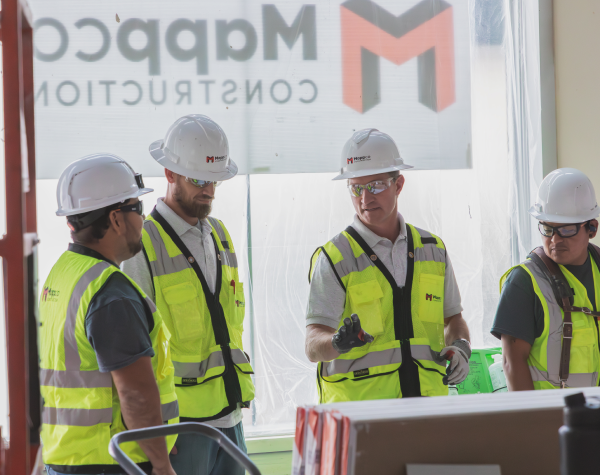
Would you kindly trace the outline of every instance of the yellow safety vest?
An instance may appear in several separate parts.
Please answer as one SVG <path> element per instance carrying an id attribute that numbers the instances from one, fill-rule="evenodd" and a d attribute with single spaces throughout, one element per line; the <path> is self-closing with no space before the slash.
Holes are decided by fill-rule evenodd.
<path id="1" fill-rule="evenodd" d="M 113 273 L 121 273 L 119 268 L 106 261 L 68 250 L 59 259 L 48 276 L 40 302 L 40 372 L 41 392 L 44 402 L 42 421 L 43 461 L 57 472 L 70 473 L 102 473 L 115 470 L 117 464 L 107 451 L 112 436 L 127 429 L 122 417 L 119 398 L 110 373 L 100 372 L 95 352 L 86 335 L 85 320 L 89 304 Z M 163 421 L 170 424 L 179 422 L 178 407 L 169 348 L 169 332 L 154 304 L 133 281 L 129 279 L 144 299 L 153 314 L 154 324 L 150 336 L 155 355 L 151 360 L 160 394 Z M 148 459 L 136 442 L 129 442 L 121 446 L 134 462 L 149 466 Z M 169 450 L 174 446 L 176 435 L 166 438 Z"/>
<path id="2" fill-rule="evenodd" d="M 534 290 L 542 305 L 544 312 L 544 331 L 534 342 L 527 360 L 535 389 L 560 389 L 559 372 L 562 343 L 562 330 L 564 313 L 557 301 L 550 282 L 544 273 L 533 260 L 529 259 L 518 265 L 530 275 Z M 569 368 L 569 376 L 566 383 L 566 387 L 585 387 L 598 386 L 599 381 L 600 361 L 598 338 L 598 325 L 595 317 L 587 315 L 582 312 L 572 312 L 573 332 Z M 585 287 L 576 277 L 563 266 L 559 266 L 570 286 L 575 291 L 573 306 L 593 309 Z M 596 303 L 600 303 L 600 274 L 595 261 L 590 254 L 594 282 Z M 500 291 L 511 272 L 516 266 L 508 270 L 500 279 Z"/>
<path id="3" fill-rule="evenodd" d="M 321 403 L 398 398 L 403 397 L 448 395 L 448 388 L 442 382 L 446 367 L 445 363 L 437 362 L 433 352 L 439 352 L 444 346 L 444 288 L 446 253 L 443 241 L 430 233 L 407 224 L 407 274 L 405 287 L 398 287 L 393 277 L 378 257 L 351 226 L 316 251 L 311 262 L 311 276 L 320 252 L 325 254 L 346 294 L 346 302 L 342 320 L 355 313 L 359 316 L 363 329 L 375 337 L 373 342 L 344 354 L 329 362 L 322 362 L 318 364 L 317 379 Z"/>
<path id="4" fill-rule="evenodd" d="M 218 419 L 230 413 L 237 408 L 238 403 L 247 406 L 254 397 L 254 387 L 251 377 L 253 373 L 248 357 L 243 350 L 242 339 L 245 304 L 243 285 L 239 280 L 236 255 L 231 238 L 222 223 L 217 219 L 209 218 L 217 259 L 217 275 L 215 293 L 211 293 L 198 265 L 188 249 L 166 221 L 155 208 L 144 224 L 142 240 L 153 280 L 156 303 L 172 335 L 171 348 L 175 374 L 175 384 L 179 402 L 182 421 L 202 421 Z"/>

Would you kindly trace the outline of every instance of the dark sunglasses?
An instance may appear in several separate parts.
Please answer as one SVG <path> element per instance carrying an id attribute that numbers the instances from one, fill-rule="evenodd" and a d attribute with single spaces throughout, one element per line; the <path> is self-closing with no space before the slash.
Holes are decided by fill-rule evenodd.
<path id="1" fill-rule="evenodd" d="M 115 211 L 130 212 L 135 212 L 139 215 L 143 215 L 143 201 L 138 201 L 137 203 L 130 205 L 126 205 L 115 209 Z"/>
<path id="2" fill-rule="evenodd" d="M 538 224 L 538 228 L 541 234 L 546 237 L 552 237 L 555 233 L 564 238 L 569 238 L 577 235 L 582 225 L 587 225 L 589 221 L 582 223 L 571 224 L 567 224 L 560 226 L 554 227 L 547 224 L 541 222 Z"/>

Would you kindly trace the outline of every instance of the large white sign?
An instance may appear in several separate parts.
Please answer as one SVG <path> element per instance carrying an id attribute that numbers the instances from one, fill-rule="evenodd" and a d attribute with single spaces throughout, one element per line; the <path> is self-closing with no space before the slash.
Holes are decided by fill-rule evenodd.
<path id="1" fill-rule="evenodd" d="M 119 154 L 145 175 L 161 175 L 163 170 L 148 154 L 149 143 L 163 137 L 171 122 L 188 113 L 204 113 L 218 122 L 228 134 L 231 155 L 242 173 L 338 172 L 342 146 L 355 130 L 372 126 L 393 135 L 406 162 L 422 169 L 469 168 L 471 144 L 468 0 L 372 0 L 324 1 L 312 4 L 288 0 L 267 4 L 238 0 L 146 0 L 142 1 L 90 0 L 33 0 L 36 54 L 35 68 L 37 159 L 38 178 L 56 178 L 68 163 L 87 154 L 104 151 Z"/>

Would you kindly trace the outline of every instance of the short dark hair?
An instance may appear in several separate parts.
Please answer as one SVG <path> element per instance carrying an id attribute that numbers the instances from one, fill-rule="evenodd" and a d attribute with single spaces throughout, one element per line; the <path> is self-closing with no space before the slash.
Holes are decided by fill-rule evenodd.
<path id="1" fill-rule="evenodd" d="M 398 178 L 400 176 L 400 172 L 397 170 L 393 170 L 395 171 L 388 172 L 388 176 L 394 179 L 394 180 Z"/>
<path id="2" fill-rule="evenodd" d="M 110 211 L 114 210 L 121 206 L 122 203 L 115 203 L 117 204 L 110 205 L 102 209 L 103 213 L 94 221 L 89 225 L 78 230 L 80 221 L 92 212 L 73 215 L 67 217 L 67 222 L 71 231 L 71 237 L 73 242 L 82 244 L 95 243 L 102 239 L 105 235 L 110 225 L 109 217 Z"/>

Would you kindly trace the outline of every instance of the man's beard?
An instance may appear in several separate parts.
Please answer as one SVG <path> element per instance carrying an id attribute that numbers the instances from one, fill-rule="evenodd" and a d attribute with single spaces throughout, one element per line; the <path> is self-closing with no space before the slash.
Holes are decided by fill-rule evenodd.
<path id="1" fill-rule="evenodd" d="M 140 237 L 139 241 L 137 240 L 128 242 L 128 249 L 132 257 L 136 255 L 142 250 L 143 246 L 142 240 Z"/>
<path id="2" fill-rule="evenodd" d="M 198 203 L 193 200 L 186 200 L 177 188 L 172 195 L 186 215 L 190 217 L 195 217 L 201 220 L 205 219 L 210 213 L 212 209 L 212 203 L 206 204 Z"/>

